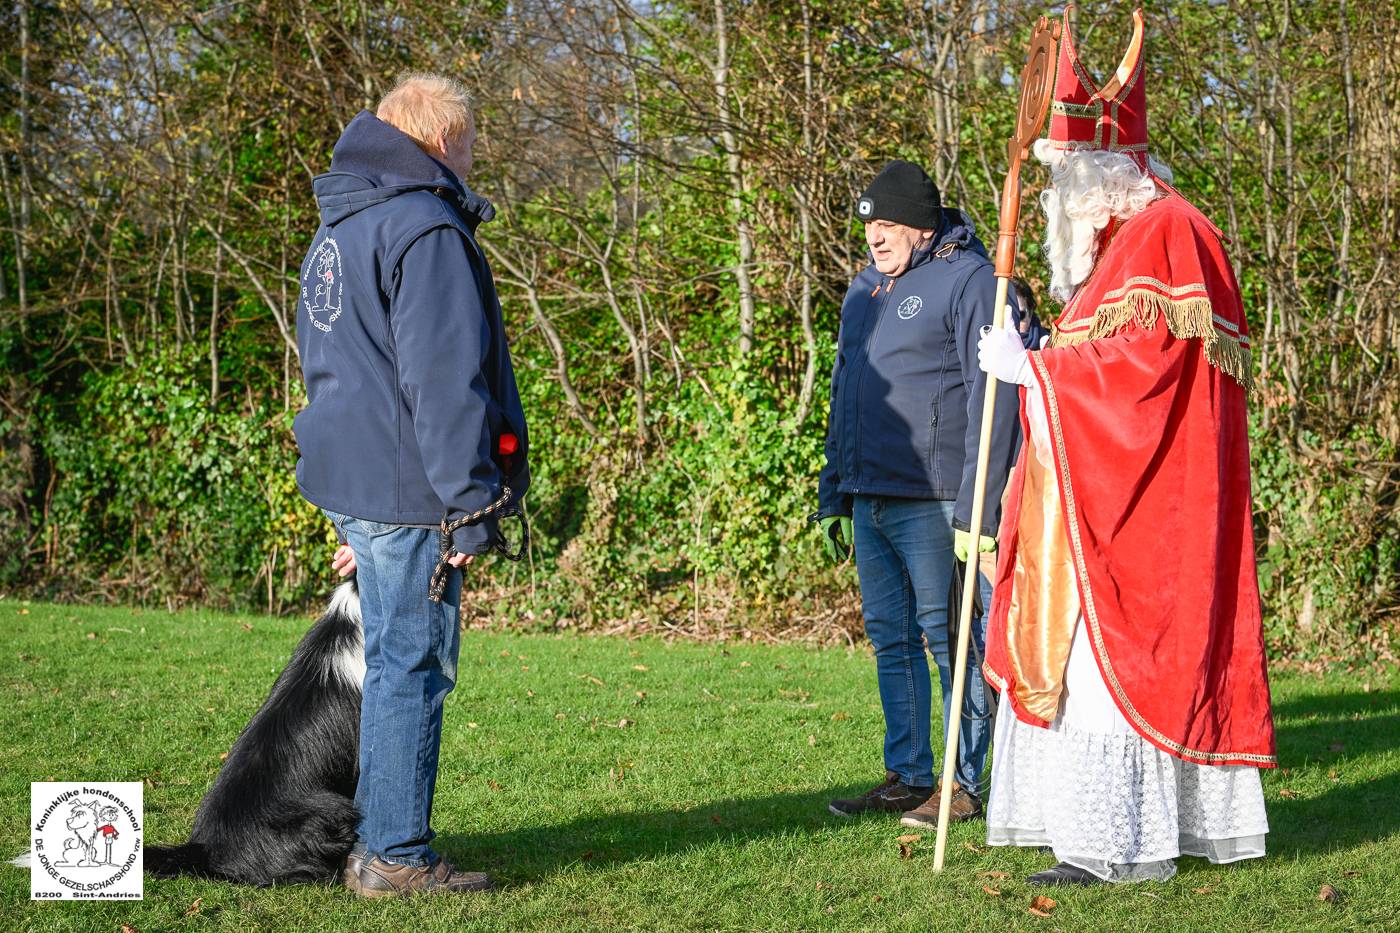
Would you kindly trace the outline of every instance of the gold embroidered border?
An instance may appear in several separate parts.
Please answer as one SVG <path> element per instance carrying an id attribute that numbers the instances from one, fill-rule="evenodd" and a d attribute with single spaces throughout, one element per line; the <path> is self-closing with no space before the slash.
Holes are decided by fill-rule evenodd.
<path id="1" fill-rule="evenodd" d="M 1171 334 L 1179 339 L 1201 338 L 1204 355 L 1208 363 L 1231 377 L 1249 393 L 1253 390 L 1252 358 L 1249 339 L 1234 325 L 1215 314 L 1202 282 L 1172 287 L 1150 277 L 1135 277 L 1119 288 L 1107 293 L 1091 318 L 1057 330 L 1051 346 L 1066 346 L 1113 335 L 1133 323 L 1149 332 L 1163 316 Z"/>
<path id="2" fill-rule="evenodd" d="M 1276 756 L 1239 753 L 1212 753 L 1189 748 L 1168 738 L 1144 719 L 1128 698 L 1118 678 L 1104 645 L 1079 531 L 1076 504 L 1054 386 L 1040 352 L 1028 354 L 1041 377 L 1060 471 L 1061 488 L 1074 560 L 1081 590 L 1084 613 L 1105 678 L 1120 706 L 1137 730 L 1156 744 L 1183 757 L 1207 763 L 1233 761 L 1242 761 L 1261 765 L 1276 764 Z"/>
<path id="3" fill-rule="evenodd" d="M 1104 302 L 1112 302 L 1121 299 L 1136 286 L 1153 286 L 1155 290 L 1173 298 L 1180 298 L 1186 295 L 1197 292 L 1206 294 L 1206 289 L 1203 282 L 1190 283 L 1180 286 L 1171 286 L 1160 280 L 1150 276 L 1135 276 L 1126 280 L 1122 286 L 1104 294 L 1103 298 Z"/>

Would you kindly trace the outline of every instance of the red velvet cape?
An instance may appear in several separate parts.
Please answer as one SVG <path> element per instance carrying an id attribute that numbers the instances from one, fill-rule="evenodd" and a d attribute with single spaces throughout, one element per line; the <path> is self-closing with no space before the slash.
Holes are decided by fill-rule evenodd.
<path id="1" fill-rule="evenodd" d="M 1065 309 L 1050 348 L 1029 354 L 1049 416 L 1056 482 L 1074 562 L 1081 609 L 1103 678 L 1126 720 L 1150 743 L 1181 759 L 1205 764 L 1275 766 L 1275 746 L 1253 543 L 1246 404 L 1250 346 L 1239 290 L 1216 228 L 1174 190 L 1117 229 L 1089 279 Z M 1018 469 L 1002 524 L 996 591 L 990 615 L 985 672 L 1026 722 L 1047 725 L 1017 705 L 1007 647 L 1008 603 L 1016 554 L 1024 469 Z"/>

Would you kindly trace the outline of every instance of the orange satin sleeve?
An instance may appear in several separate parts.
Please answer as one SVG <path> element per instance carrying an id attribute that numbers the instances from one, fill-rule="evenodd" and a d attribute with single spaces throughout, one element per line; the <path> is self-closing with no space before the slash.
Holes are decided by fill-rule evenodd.
<path id="1" fill-rule="evenodd" d="M 1080 608 L 1075 582 L 1074 562 L 1066 535 L 1059 491 L 1033 452 L 1022 460 L 1026 471 L 1019 517 L 1018 543 L 1012 577 L 1006 630 L 1007 646 L 1016 697 L 1026 711 L 1047 722 L 1057 718 L 1067 661 Z"/>

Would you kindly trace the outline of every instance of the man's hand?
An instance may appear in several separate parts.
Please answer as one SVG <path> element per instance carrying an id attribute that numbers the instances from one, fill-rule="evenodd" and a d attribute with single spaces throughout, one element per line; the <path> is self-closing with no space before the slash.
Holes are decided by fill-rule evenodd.
<path id="1" fill-rule="evenodd" d="M 474 555 L 458 553 L 453 553 L 447 559 L 447 563 L 454 568 L 463 568 L 469 564 L 474 560 Z"/>
<path id="2" fill-rule="evenodd" d="M 342 544 L 336 550 L 333 556 L 332 568 L 342 578 L 355 574 L 357 567 L 354 553 L 348 544 Z"/>
<path id="3" fill-rule="evenodd" d="M 971 551 L 972 537 L 971 532 L 954 529 L 954 554 L 959 561 L 966 562 Z M 982 553 L 990 553 L 996 549 L 996 542 L 994 538 L 986 536 L 979 536 L 978 550 Z"/>
<path id="4" fill-rule="evenodd" d="M 1035 383 L 1030 370 L 1029 358 L 1013 319 L 1008 314 L 1005 327 L 999 329 L 989 325 L 983 326 L 978 346 L 978 362 L 981 369 L 1001 382 L 1029 386 Z"/>
<path id="5" fill-rule="evenodd" d="M 853 522 L 851 516 L 841 516 L 831 515 L 819 520 L 824 546 L 829 557 L 836 563 L 841 563 L 850 557 L 853 550 Z"/>

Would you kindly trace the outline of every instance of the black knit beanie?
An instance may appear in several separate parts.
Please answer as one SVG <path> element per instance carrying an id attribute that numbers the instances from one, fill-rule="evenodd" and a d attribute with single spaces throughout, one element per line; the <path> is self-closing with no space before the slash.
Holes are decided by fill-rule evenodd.
<path id="1" fill-rule="evenodd" d="M 886 165 L 863 193 L 856 206 L 856 214 L 861 221 L 886 220 L 921 229 L 937 229 L 941 207 L 940 193 L 932 180 L 922 168 L 913 163 L 895 159 Z"/>

